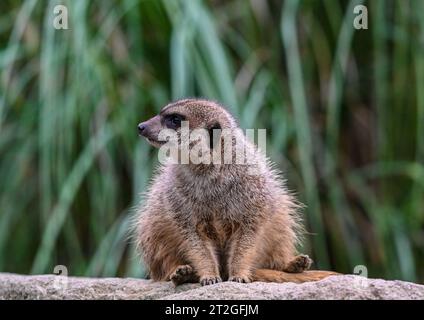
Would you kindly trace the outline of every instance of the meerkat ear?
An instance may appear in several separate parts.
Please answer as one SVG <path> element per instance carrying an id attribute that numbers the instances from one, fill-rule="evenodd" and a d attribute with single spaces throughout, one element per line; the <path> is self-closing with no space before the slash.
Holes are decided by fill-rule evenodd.
<path id="1" fill-rule="evenodd" d="M 221 134 L 221 125 L 218 123 L 214 123 L 214 124 L 210 126 L 208 130 L 210 141 L 210 149 L 213 149 L 217 144 L 220 138 Z"/>

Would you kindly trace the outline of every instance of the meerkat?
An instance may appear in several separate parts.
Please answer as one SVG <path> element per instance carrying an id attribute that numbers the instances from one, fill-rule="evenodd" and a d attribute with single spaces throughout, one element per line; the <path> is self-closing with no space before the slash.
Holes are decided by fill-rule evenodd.
<path id="1" fill-rule="evenodd" d="M 168 104 L 154 117 L 138 125 L 139 134 L 155 147 L 161 147 L 166 143 L 159 138 L 162 129 L 171 129 L 180 134 L 182 122 L 187 121 L 189 130 L 201 128 L 214 135 L 214 143 L 210 142 L 210 153 L 214 152 L 215 146 L 230 135 L 231 145 L 237 137 L 248 154 L 255 160 L 251 163 L 194 163 L 190 160 L 186 165 L 168 161 L 160 166 L 149 187 L 142 205 L 138 208 L 135 223 L 135 241 L 153 281 L 171 281 L 176 285 L 188 282 L 199 282 L 203 286 L 225 281 L 245 283 L 254 281 L 275 282 L 297 282 L 316 281 L 337 273 L 328 271 L 308 270 L 313 262 L 307 255 L 297 254 L 296 247 L 303 233 L 299 217 L 299 204 L 287 189 L 280 174 L 256 145 L 241 135 L 237 122 L 226 108 L 215 102 L 203 99 L 185 99 Z M 255 173 L 248 172 L 254 166 Z"/>

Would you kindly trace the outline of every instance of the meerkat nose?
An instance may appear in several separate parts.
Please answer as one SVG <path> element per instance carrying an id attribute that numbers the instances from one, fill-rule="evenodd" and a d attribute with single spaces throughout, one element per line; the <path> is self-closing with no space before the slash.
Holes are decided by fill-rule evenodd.
<path id="1" fill-rule="evenodd" d="M 145 133 L 145 130 L 147 126 L 145 125 L 147 124 L 141 123 L 138 125 L 138 132 L 140 135 L 144 135 Z M 144 134 L 143 133 L 144 131 Z"/>

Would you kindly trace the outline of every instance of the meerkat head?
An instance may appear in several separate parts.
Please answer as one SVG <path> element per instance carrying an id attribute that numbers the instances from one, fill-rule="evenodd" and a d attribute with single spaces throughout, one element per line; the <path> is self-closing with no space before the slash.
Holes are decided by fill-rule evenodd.
<path id="1" fill-rule="evenodd" d="M 215 140 L 216 136 L 214 130 L 232 129 L 237 128 L 236 121 L 224 107 L 215 102 L 202 99 L 184 99 L 168 104 L 161 110 L 159 114 L 148 120 L 139 124 L 138 129 L 139 135 L 145 137 L 149 143 L 155 147 L 160 147 L 167 142 L 161 138 L 161 132 L 168 130 L 172 130 L 176 132 L 180 143 L 181 135 L 181 129 L 183 125 L 187 125 L 189 130 L 199 129 L 203 129 L 207 131 L 213 145 L 212 136 Z"/>
<path id="2" fill-rule="evenodd" d="M 159 162 L 166 163 L 170 160 L 176 164 L 189 164 L 188 168 L 194 172 L 203 174 L 207 169 L 209 173 L 215 170 L 218 175 L 223 165 L 248 165 L 247 169 L 256 169 L 256 160 L 260 158 L 256 154 L 256 148 L 246 138 L 236 121 L 226 109 L 218 103 L 202 99 L 184 99 L 166 105 L 159 114 L 148 120 L 139 124 L 138 129 L 139 135 L 143 136 L 153 146 L 159 148 Z"/>

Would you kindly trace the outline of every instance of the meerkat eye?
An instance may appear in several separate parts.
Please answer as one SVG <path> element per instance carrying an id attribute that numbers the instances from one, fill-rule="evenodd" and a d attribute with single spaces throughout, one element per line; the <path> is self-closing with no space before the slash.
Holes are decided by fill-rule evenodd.
<path id="1" fill-rule="evenodd" d="M 166 127 L 170 128 L 171 129 L 177 129 L 181 127 L 181 122 L 184 121 L 184 117 L 180 115 L 176 114 L 173 114 L 165 116 L 165 120 L 164 120 Z"/>

